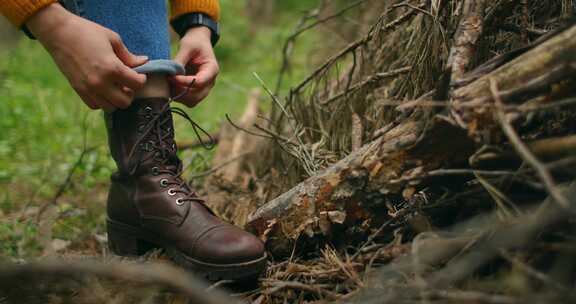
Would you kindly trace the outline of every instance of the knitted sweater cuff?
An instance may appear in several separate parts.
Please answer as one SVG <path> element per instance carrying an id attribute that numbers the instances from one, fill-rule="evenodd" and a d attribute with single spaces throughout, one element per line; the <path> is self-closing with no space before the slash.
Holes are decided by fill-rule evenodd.
<path id="1" fill-rule="evenodd" d="M 5 16 L 8 20 L 18 28 L 22 27 L 27 20 L 33 15 L 41 9 L 49 5 L 57 2 L 57 0 L 0 0 L 0 13 Z"/>
<path id="2" fill-rule="evenodd" d="M 220 6 L 218 0 L 171 0 L 171 15 L 172 21 L 182 15 L 190 13 L 202 13 L 207 15 L 215 21 L 219 21 L 220 17 Z"/>

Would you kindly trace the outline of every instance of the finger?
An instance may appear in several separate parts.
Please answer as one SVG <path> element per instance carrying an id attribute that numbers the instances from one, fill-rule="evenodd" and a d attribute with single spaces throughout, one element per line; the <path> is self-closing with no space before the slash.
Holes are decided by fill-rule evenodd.
<path id="1" fill-rule="evenodd" d="M 117 108 L 113 105 L 107 100 L 102 96 L 100 94 L 96 94 L 95 97 L 95 101 L 96 99 L 99 105 L 102 110 L 108 113 L 114 112 L 116 109 Z"/>
<path id="2" fill-rule="evenodd" d="M 197 105 L 207 97 L 211 91 L 210 88 L 206 88 L 196 92 L 190 93 L 185 96 L 179 100 L 176 101 L 180 102 L 189 107 L 193 107 Z"/>
<path id="3" fill-rule="evenodd" d="M 175 76 L 169 78 L 170 81 L 173 87 L 178 88 L 177 92 L 183 93 L 182 92 L 187 89 L 190 91 L 197 91 L 202 90 L 207 88 L 209 89 L 215 86 L 215 79 L 203 84 L 198 84 L 198 80 L 197 76 L 187 76 L 179 75 Z"/>
<path id="4" fill-rule="evenodd" d="M 190 60 L 191 54 L 190 56 L 191 53 L 187 47 L 181 45 L 174 59 L 174 61 L 184 66 L 186 66 Z"/>
<path id="5" fill-rule="evenodd" d="M 116 108 L 125 109 L 129 107 L 132 102 L 133 96 L 127 92 L 122 89 L 122 86 L 115 84 L 110 84 L 107 90 L 100 93 L 105 99 L 105 100 Z"/>
<path id="6" fill-rule="evenodd" d="M 117 83 L 123 87 L 126 87 L 136 91 L 140 90 L 146 83 L 147 77 L 145 74 L 140 74 L 136 72 L 128 67 L 120 63 L 117 64 L 116 70 L 112 78 L 113 81 Z"/>
<path id="7" fill-rule="evenodd" d="M 123 63 L 129 67 L 134 67 L 142 65 L 148 61 L 148 56 L 137 56 L 133 54 L 128 50 L 118 34 L 112 33 L 110 39 L 111 45 L 114 51 L 118 57 Z"/>
<path id="8" fill-rule="evenodd" d="M 196 97 L 196 103 L 200 103 L 201 102 L 208 97 L 211 91 L 211 88 L 209 87 L 197 93 L 195 97 Z"/>
<path id="9" fill-rule="evenodd" d="M 170 79 L 173 85 L 178 86 L 185 88 L 191 86 L 189 85 L 195 81 L 195 76 L 189 76 L 179 75 L 177 76 L 171 77 Z"/>
<path id="10" fill-rule="evenodd" d="M 89 108 L 93 110 L 99 109 L 101 108 L 100 106 L 94 97 L 88 94 L 78 91 L 76 91 L 78 95 Z"/>
<path id="11" fill-rule="evenodd" d="M 181 83 L 175 81 L 177 80 L 169 79 L 170 80 L 171 88 L 171 92 L 172 96 L 178 96 L 177 100 L 184 98 L 189 95 L 193 95 L 197 93 L 201 90 L 203 90 L 201 88 L 197 88 L 193 86 L 193 82 L 189 83 Z"/>
<path id="12" fill-rule="evenodd" d="M 198 71 L 195 77 L 196 79 L 195 86 L 202 87 L 207 87 L 213 85 L 217 76 L 219 72 L 219 67 L 216 61 L 208 61 L 198 67 Z"/>
<path id="13" fill-rule="evenodd" d="M 133 90 L 127 87 L 121 87 L 121 90 L 125 93 L 132 97 L 133 98 L 135 94 Z"/>

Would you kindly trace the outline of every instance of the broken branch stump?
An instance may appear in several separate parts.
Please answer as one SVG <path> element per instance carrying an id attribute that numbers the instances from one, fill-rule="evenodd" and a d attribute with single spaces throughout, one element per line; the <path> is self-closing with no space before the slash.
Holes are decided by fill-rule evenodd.
<path id="1" fill-rule="evenodd" d="M 336 164 L 319 174 L 308 179 L 282 195 L 261 207 L 249 217 L 247 228 L 267 241 L 268 248 L 273 254 L 282 255 L 289 254 L 294 243 L 301 237 L 312 239 L 319 236 L 327 240 L 344 239 L 359 234 L 364 237 L 388 219 L 386 203 L 402 197 L 402 193 L 408 183 L 398 178 L 417 174 L 459 162 L 465 162 L 474 150 L 472 143 L 468 138 L 465 131 L 437 117 L 426 120 L 410 120 L 392 129 L 383 136 L 357 150 Z"/>

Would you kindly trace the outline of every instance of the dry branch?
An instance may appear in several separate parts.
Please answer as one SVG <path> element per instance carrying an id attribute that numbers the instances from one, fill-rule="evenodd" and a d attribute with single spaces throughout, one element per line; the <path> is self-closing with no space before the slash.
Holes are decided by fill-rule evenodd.
<path id="1" fill-rule="evenodd" d="M 509 102 L 520 103 L 531 97 L 544 93 L 549 89 L 551 85 L 572 77 L 576 70 L 576 25 L 569 28 L 506 64 L 470 83 L 454 91 L 454 107 L 460 117 L 455 117 L 473 132 L 478 128 L 493 126 L 492 120 L 487 116 L 489 112 L 483 105 L 495 103 L 490 88 L 490 79 L 499 84 L 501 98 L 504 103 Z M 466 109 L 471 109 L 472 105 L 474 110 L 459 109 L 460 105 L 466 103 Z"/>
<path id="2" fill-rule="evenodd" d="M 555 161 L 566 158 L 573 157 L 576 153 L 576 135 L 570 135 L 564 137 L 548 138 L 526 143 L 528 150 L 537 157 L 544 161 Z M 520 158 L 514 149 L 510 148 L 505 148 L 499 153 L 487 153 L 481 154 L 475 157 L 472 164 L 474 167 L 481 168 L 495 168 L 502 167 L 513 168 L 518 167 Z"/>
<path id="3" fill-rule="evenodd" d="M 557 203 L 564 208 L 568 208 L 569 204 L 568 200 L 558 190 L 555 182 L 549 170 L 537 158 L 522 141 L 508 120 L 505 113 L 500 108 L 503 104 L 501 100 L 496 82 L 491 79 L 491 88 L 490 88 L 496 102 L 497 109 L 496 113 L 498 122 L 499 122 L 502 129 L 517 152 L 529 165 L 533 167 L 546 186 L 549 193 L 556 203 Z"/>
<path id="4" fill-rule="evenodd" d="M 227 155 L 228 159 L 235 159 L 240 157 L 250 151 L 254 152 L 255 141 L 256 139 L 243 132 L 236 131 L 236 134 L 233 139 L 231 149 Z M 259 104 L 260 92 L 257 88 L 250 92 L 247 105 L 243 114 L 239 122 L 239 125 L 244 128 L 248 128 L 255 124 L 257 120 L 259 112 Z M 230 181 L 237 179 L 241 173 L 241 162 L 235 162 L 225 168 L 222 173 L 223 177 Z M 218 165 L 215 162 L 214 165 Z"/>
<path id="5" fill-rule="evenodd" d="M 167 264 L 155 263 L 137 264 L 133 263 L 117 262 L 73 261 L 52 260 L 23 264 L 0 264 L 0 286 L 9 286 L 12 281 L 19 278 L 25 278 L 29 283 L 43 276 L 49 276 L 65 278 L 81 278 L 87 276 L 94 276 L 108 279 L 132 282 L 148 285 L 156 285 L 170 289 L 185 296 L 194 303 L 219 304 L 236 302 L 219 291 L 206 292 L 209 285 L 195 278 L 185 271 Z"/>
<path id="6" fill-rule="evenodd" d="M 188 141 L 178 141 L 177 144 L 178 150 L 182 151 L 185 150 L 194 149 L 198 148 L 203 147 L 203 143 L 201 140 L 197 139 L 198 140 Z M 209 137 L 213 139 L 213 144 L 218 144 L 220 140 L 219 135 L 218 133 L 211 133 L 210 135 L 209 133 Z"/>
<path id="7" fill-rule="evenodd" d="M 450 53 L 447 66 L 451 68 L 453 83 L 461 79 L 465 73 L 473 58 L 477 42 L 482 33 L 484 22 L 485 0 L 466 0 L 464 3 L 464 16 L 461 20 L 457 31 L 455 35 L 455 41 Z"/>
<path id="8" fill-rule="evenodd" d="M 473 275 L 478 268 L 484 265 L 505 250 L 513 250 L 526 248 L 531 246 L 533 240 L 552 226 L 569 218 L 571 213 L 551 203 L 553 199 L 549 197 L 537 208 L 530 210 L 512 223 L 496 221 L 496 212 L 486 215 L 481 214 L 444 232 L 438 232 L 432 237 L 413 242 L 414 249 L 411 254 L 407 255 L 380 269 L 374 278 L 374 286 L 380 286 L 379 292 L 371 289 L 370 293 L 376 293 L 382 295 L 377 303 L 396 303 L 411 291 L 417 296 L 422 285 L 425 293 L 448 288 L 461 281 Z M 445 263 L 445 265 L 424 278 L 424 282 L 412 282 L 405 279 L 423 270 L 429 270 L 431 266 L 440 266 Z M 563 189 L 563 195 L 571 198 L 570 210 L 575 211 L 576 183 L 573 183 Z M 369 295 L 361 293 L 351 302 L 358 303 L 370 303 L 368 299 Z M 444 238 L 439 236 L 456 234 L 458 237 Z M 566 292 L 565 296 L 575 297 L 574 292 Z"/>

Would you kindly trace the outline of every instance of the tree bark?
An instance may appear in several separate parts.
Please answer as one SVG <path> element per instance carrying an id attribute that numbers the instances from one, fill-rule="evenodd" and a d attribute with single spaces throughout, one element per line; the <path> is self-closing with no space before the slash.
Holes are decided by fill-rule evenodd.
<path id="1" fill-rule="evenodd" d="M 495 81 L 499 88 L 502 100 L 508 103 L 520 103 L 530 98 L 548 93 L 551 89 L 551 85 L 558 83 L 564 80 L 571 80 L 576 73 L 576 26 L 572 26 L 493 71 L 454 91 L 453 114 L 463 127 L 468 128 L 471 133 L 482 133 L 489 130 L 483 130 L 483 128 L 498 125 L 493 123 L 493 114 L 488 106 L 495 104 L 490 89 L 490 80 Z"/>
<path id="2" fill-rule="evenodd" d="M 252 231 L 267 241 L 269 250 L 274 254 L 282 255 L 289 253 L 294 242 L 304 235 L 311 239 L 317 236 L 330 239 L 342 228 L 353 227 L 363 230 L 363 234 L 369 234 L 372 229 L 380 225 L 384 219 L 387 212 L 386 202 L 401 196 L 408 183 L 399 177 L 417 175 L 424 172 L 457 163 L 464 163 L 474 150 L 472 142 L 467 138 L 465 131 L 437 117 L 429 119 L 414 119 L 397 126 L 378 139 L 364 146 L 317 176 L 313 176 L 282 195 L 261 207 L 249 217 L 247 227 Z M 347 234 L 356 232 L 343 231 Z"/>

